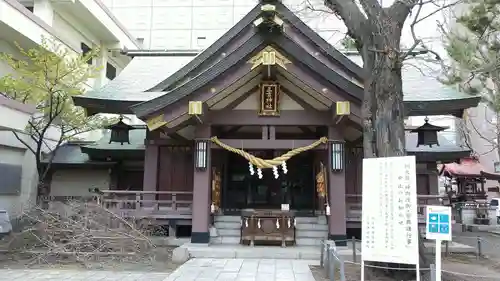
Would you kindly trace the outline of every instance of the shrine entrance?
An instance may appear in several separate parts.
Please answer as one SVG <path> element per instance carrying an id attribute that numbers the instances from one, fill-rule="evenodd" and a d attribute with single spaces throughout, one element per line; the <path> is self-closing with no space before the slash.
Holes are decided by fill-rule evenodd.
<path id="1" fill-rule="evenodd" d="M 240 214 L 241 210 L 248 209 L 280 210 L 283 204 L 288 204 L 290 209 L 301 214 L 313 214 L 316 206 L 315 175 L 314 151 L 308 151 L 292 157 L 287 163 L 287 169 L 289 171 L 285 174 L 280 166 L 278 171 L 279 175 L 276 179 L 272 169 L 262 169 L 262 178 L 259 178 L 256 170 L 251 176 L 248 160 L 234 153 L 226 152 L 226 158 L 224 171 L 222 175 L 223 186 L 222 191 L 222 209 L 225 214 Z M 283 152 L 275 150 L 248 151 L 251 154 L 264 159 L 271 159 Z"/>

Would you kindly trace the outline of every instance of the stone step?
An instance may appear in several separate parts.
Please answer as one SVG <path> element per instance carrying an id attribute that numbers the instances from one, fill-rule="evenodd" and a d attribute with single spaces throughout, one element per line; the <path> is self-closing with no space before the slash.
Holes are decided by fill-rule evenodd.
<path id="1" fill-rule="evenodd" d="M 254 247 L 239 245 L 216 245 L 202 246 L 191 244 L 186 244 L 182 246 L 188 250 L 190 256 L 194 258 L 239 258 L 268 259 L 294 259 L 319 260 L 321 256 L 321 248 L 316 246 L 301 246 L 287 247 L 283 248 L 278 246 L 254 246 Z M 337 247 L 338 255 L 344 258 L 348 258 L 352 255 L 352 251 L 345 247 Z"/>
<path id="2" fill-rule="evenodd" d="M 239 228 L 237 229 L 231 229 L 217 228 L 218 236 L 220 236 L 227 237 L 225 236 L 237 237 L 239 238 L 241 234 L 241 230 Z"/>
<path id="3" fill-rule="evenodd" d="M 296 245 L 299 246 L 320 246 L 322 241 L 322 238 L 296 238 Z"/>
<path id="4" fill-rule="evenodd" d="M 219 236 L 217 237 L 211 237 L 210 240 L 210 244 L 219 245 L 239 245 L 240 243 L 240 237 L 228 236 Z"/>
<path id="5" fill-rule="evenodd" d="M 239 216 L 233 216 L 217 215 L 219 216 L 215 216 L 214 219 L 215 222 L 236 222 L 240 223 L 241 221 L 241 217 Z"/>
<path id="6" fill-rule="evenodd" d="M 316 217 L 296 217 L 296 224 L 306 224 L 310 223 L 317 224 L 322 224 L 326 225 L 327 223 L 327 221 L 325 217 L 323 216 L 320 216 Z"/>
<path id="7" fill-rule="evenodd" d="M 311 238 L 326 239 L 328 235 L 328 232 L 326 231 L 317 231 L 301 230 L 297 230 L 296 233 L 296 237 L 299 238 Z"/>
<path id="8" fill-rule="evenodd" d="M 326 239 L 328 235 L 327 232 L 313 231 L 297 231 L 296 234 L 296 238 L 297 240 L 304 239 L 308 239 L 319 240 Z M 218 236 L 221 237 L 237 237 L 239 238 L 241 234 L 240 230 L 230 229 L 217 229 Z"/>
<path id="9" fill-rule="evenodd" d="M 298 230 L 306 230 L 323 231 L 328 231 L 328 225 L 324 224 L 306 223 L 297 223 L 295 227 Z"/>
<path id="10" fill-rule="evenodd" d="M 241 227 L 241 223 L 239 222 L 226 222 L 223 221 L 219 222 L 215 222 L 215 227 L 218 229 L 238 229 L 238 231 Z"/>

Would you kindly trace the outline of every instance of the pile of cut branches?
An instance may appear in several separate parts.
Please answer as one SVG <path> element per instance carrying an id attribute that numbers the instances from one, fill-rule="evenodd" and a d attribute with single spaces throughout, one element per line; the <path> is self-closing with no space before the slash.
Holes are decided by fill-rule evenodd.
<path id="1" fill-rule="evenodd" d="M 34 207 L 24 213 L 18 222 L 21 226 L 19 231 L 13 233 L 2 241 L 0 245 L 4 252 L 22 258 L 29 257 L 32 264 L 41 263 L 51 264 L 61 262 L 79 262 L 84 264 L 94 263 L 108 257 L 114 260 L 141 261 L 153 258 L 152 256 L 154 246 L 147 232 L 152 222 L 147 218 L 124 218 L 112 212 L 93 202 L 86 202 L 72 201 L 63 203 L 52 202 L 51 207 L 47 210 L 40 207 Z"/>

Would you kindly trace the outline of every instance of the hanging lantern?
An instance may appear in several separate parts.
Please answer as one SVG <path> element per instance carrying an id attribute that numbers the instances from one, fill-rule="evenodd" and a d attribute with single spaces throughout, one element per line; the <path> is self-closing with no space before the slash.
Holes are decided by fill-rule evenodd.
<path id="1" fill-rule="evenodd" d="M 330 158 L 331 164 L 330 162 L 332 172 L 341 172 L 344 168 L 344 163 L 345 157 L 344 153 L 345 149 L 344 150 L 345 143 L 341 141 L 332 141 L 329 143 L 330 147 L 329 149 L 331 154 Z"/>
<path id="2" fill-rule="evenodd" d="M 425 121 L 424 125 L 410 131 L 412 133 L 416 133 L 418 134 L 418 138 L 417 147 L 421 145 L 432 147 L 432 145 L 436 145 L 439 146 L 439 144 L 437 136 L 437 132 L 439 132 L 445 130 L 446 128 L 438 126 L 433 125 L 429 123 L 429 119 L 427 117 L 423 120 Z"/>
<path id="3" fill-rule="evenodd" d="M 196 140 L 195 143 L 195 168 L 198 170 L 202 171 L 207 169 L 208 163 L 208 156 L 209 144 L 208 140 Z"/>
<path id="4" fill-rule="evenodd" d="M 123 122 L 123 118 L 121 115 L 119 121 L 115 124 L 106 127 L 106 129 L 110 129 L 111 130 L 111 134 L 110 138 L 109 143 L 116 142 L 120 143 L 122 146 L 125 142 L 126 143 L 130 144 L 129 131 L 135 129 L 134 127 L 127 124 Z"/>

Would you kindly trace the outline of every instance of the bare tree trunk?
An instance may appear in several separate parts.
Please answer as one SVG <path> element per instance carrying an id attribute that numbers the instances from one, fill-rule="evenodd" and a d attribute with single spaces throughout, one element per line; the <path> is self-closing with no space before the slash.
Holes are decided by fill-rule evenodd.
<path id="1" fill-rule="evenodd" d="M 402 156 L 406 154 L 405 145 L 405 138 L 404 123 L 405 113 L 403 101 L 402 79 L 401 74 L 402 63 L 400 58 L 399 45 L 399 37 L 396 32 L 395 34 L 389 34 L 382 38 L 376 38 L 380 42 L 375 42 L 371 37 L 368 45 L 364 45 L 362 51 L 364 62 L 364 69 L 367 73 L 371 73 L 365 81 L 364 93 L 364 101 L 362 109 L 362 113 L 364 126 L 364 149 L 365 157 L 381 157 Z M 419 259 L 421 268 L 428 268 L 430 263 L 425 254 L 426 250 L 423 239 L 419 231 Z M 408 278 L 408 272 L 400 271 L 392 271 L 391 275 L 396 278 Z M 422 275 L 422 280 L 429 280 L 429 276 L 423 270 Z"/>
<path id="2" fill-rule="evenodd" d="M 405 155 L 405 143 L 404 120 L 405 112 L 403 106 L 403 97 L 401 71 L 402 64 L 399 53 L 399 37 L 397 34 L 389 34 L 382 38 L 376 38 L 369 41 L 373 44 L 364 44 L 362 51 L 364 56 L 364 68 L 367 73 L 371 73 L 365 81 L 363 110 L 364 126 L 364 137 L 365 141 L 364 145 L 366 157 L 381 157 L 400 156 Z"/>

